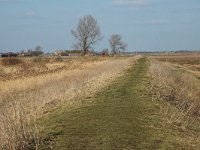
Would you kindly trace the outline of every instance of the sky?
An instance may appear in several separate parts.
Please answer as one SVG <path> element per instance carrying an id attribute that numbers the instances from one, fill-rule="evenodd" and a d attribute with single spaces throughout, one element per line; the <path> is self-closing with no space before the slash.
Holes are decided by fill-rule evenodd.
<path id="1" fill-rule="evenodd" d="M 86 15 L 91 15 L 96 18 L 100 26 L 103 39 L 95 45 L 94 50 L 99 51 L 105 48 L 109 48 L 108 40 L 112 34 L 120 34 L 125 42 L 128 44 L 128 51 L 141 51 L 164 50 L 193 50 L 200 49 L 200 0 L 0 0 L 0 52 L 4 52 L 26 50 L 41 45 L 46 52 L 51 52 L 57 50 L 61 50 L 72 49 L 72 45 L 75 41 L 71 34 L 71 30 L 76 28 L 79 18 L 80 18 Z"/>

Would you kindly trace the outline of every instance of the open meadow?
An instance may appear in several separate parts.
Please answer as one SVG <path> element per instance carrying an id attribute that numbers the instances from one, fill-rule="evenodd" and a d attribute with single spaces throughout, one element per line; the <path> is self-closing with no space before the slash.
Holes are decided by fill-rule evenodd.
<path id="1" fill-rule="evenodd" d="M 175 56 L 161 56 L 103 57 L 79 57 L 75 58 L 63 57 L 53 57 L 1 58 L 0 72 L 0 149 L 5 150 L 30 149 L 53 149 L 57 150 L 74 149 L 168 149 L 199 149 L 200 131 L 200 82 L 197 76 L 198 69 L 194 70 L 194 66 L 199 66 L 199 56 L 193 55 Z"/>
<path id="2" fill-rule="evenodd" d="M 61 0 L 0 0 L 0 127 L 0 150 L 200 150 L 200 32 L 199 28 L 200 22 L 200 0 L 162 0 L 78 0 L 71 1 Z"/>
<path id="3" fill-rule="evenodd" d="M 188 54 L 183 54 L 167 55 L 151 56 L 153 58 L 160 61 L 165 62 L 169 62 L 173 64 L 179 68 L 183 69 L 184 70 L 194 74 L 199 78 L 200 78 L 200 54 L 198 53 L 190 53 Z"/>
<path id="4" fill-rule="evenodd" d="M 34 140 L 33 143 L 38 144 L 39 136 L 37 124 L 36 122 L 38 118 L 64 103 L 74 103 L 79 104 L 83 102 L 74 99 L 78 97 L 90 96 L 105 84 L 107 84 L 122 73 L 128 66 L 136 61 L 138 57 L 132 58 L 99 58 L 95 57 L 89 58 L 54 58 L 47 58 L 36 57 L 32 58 L 1 58 L 0 93 L 0 121 L 0 143 L 2 149 L 15 149 L 18 147 L 22 149 L 26 147 Z"/>

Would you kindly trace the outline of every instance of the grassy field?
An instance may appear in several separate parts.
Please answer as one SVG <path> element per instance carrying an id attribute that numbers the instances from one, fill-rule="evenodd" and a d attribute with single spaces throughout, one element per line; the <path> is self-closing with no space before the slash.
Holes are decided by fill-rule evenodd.
<path id="1" fill-rule="evenodd" d="M 200 54 L 191 54 L 185 55 L 187 54 L 183 55 L 184 54 L 180 55 L 164 55 L 152 56 L 151 58 L 164 62 L 168 62 L 174 64 L 176 67 L 181 69 L 185 71 L 193 74 L 198 78 L 200 79 Z"/>
<path id="2" fill-rule="evenodd" d="M 174 63 L 182 65 L 188 64 L 191 65 L 200 65 L 200 54 L 184 54 L 186 55 L 182 54 L 182 55 L 180 54 L 178 55 L 164 55 L 152 56 L 152 58 L 154 58 L 160 61 L 162 61 Z"/>
<path id="3" fill-rule="evenodd" d="M 35 77 L 48 74 L 51 74 L 63 71 L 70 70 L 80 69 L 92 64 L 96 62 L 99 62 L 104 61 L 110 59 L 109 57 L 89 57 L 85 58 L 81 57 L 73 58 L 54 56 L 56 57 L 26 57 L 6 58 L 0 58 L 0 81 L 4 81 L 13 80 L 19 79 L 27 77 Z"/>
<path id="4" fill-rule="evenodd" d="M 197 130 L 198 126 L 193 126 L 193 129 L 182 130 L 182 129 L 173 124 L 167 123 L 168 115 L 162 112 L 162 107 L 166 107 L 167 103 L 162 101 L 152 100 L 148 90 L 150 80 L 147 76 L 147 74 L 149 63 L 144 57 L 138 61 L 138 63 L 128 70 L 125 75 L 117 80 L 111 85 L 105 88 L 94 95 L 83 100 L 86 102 L 81 105 L 72 107 L 64 106 L 59 108 L 44 118 L 40 119 L 40 124 L 44 126 L 43 134 L 44 140 L 41 149 L 79 149 L 158 149 L 198 149 L 200 145 Z"/>
<path id="5" fill-rule="evenodd" d="M 85 97 L 90 96 L 107 84 L 108 84 L 117 77 L 122 75 L 125 69 L 126 69 L 137 60 L 137 57 L 115 58 L 104 58 L 98 57 L 85 58 L 79 57 L 81 58 L 70 59 L 66 58 L 61 62 L 46 62 L 46 58 L 11 58 L 11 65 L 9 59 L 5 62 L 1 63 L 1 67 L 6 75 L 1 77 L 3 78 L 0 82 L 0 143 L 1 149 L 24 149 L 33 142 L 37 145 L 39 140 L 39 128 L 37 124 L 37 119 L 64 103 L 74 103 L 78 104 L 83 102 L 74 99 L 77 97 Z M 40 68 L 42 70 L 37 74 L 35 67 L 40 67 L 41 63 L 46 66 L 51 66 L 48 70 Z M 28 69 L 21 73 L 19 77 L 17 76 L 20 72 L 21 66 L 25 64 L 29 66 Z M 11 79 L 10 79 L 7 71 L 11 72 Z M 17 64 L 15 59 L 21 59 Z M 31 59 L 40 59 L 35 62 Z M 61 69 L 58 68 L 63 65 L 65 66 Z M 31 69 L 31 74 L 28 73 Z M 34 69 L 30 67 L 34 66 Z"/>
<path id="6" fill-rule="evenodd" d="M 200 149 L 200 99 L 200 83 L 196 76 L 186 64 L 194 65 L 198 65 L 197 56 L 167 56 L 167 60 L 172 60 L 167 62 L 165 56 L 147 57 L 138 56 L 132 57 L 91 57 L 68 59 L 70 58 L 20 58 L 8 60 L 0 59 L 0 149 L 6 150 L 15 149 L 97 149 Z M 195 60 L 192 64 L 190 59 Z"/>

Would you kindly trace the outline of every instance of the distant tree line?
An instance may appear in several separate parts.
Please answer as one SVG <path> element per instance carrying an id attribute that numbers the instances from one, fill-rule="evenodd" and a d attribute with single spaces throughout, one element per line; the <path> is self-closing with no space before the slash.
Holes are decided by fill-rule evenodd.
<path id="1" fill-rule="evenodd" d="M 40 46 L 36 46 L 35 49 L 28 49 L 27 51 L 23 50 L 21 50 L 20 55 L 25 56 L 39 56 L 43 54 L 44 54 L 43 48 Z"/>
<path id="2" fill-rule="evenodd" d="M 13 53 L 15 52 L 2 53 L 1 52 L 0 57 L 10 57 L 25 56 L 39 56 L 44 54 L 43 48 L 40 46 L 35 47 L 34 49 L 22 50 L 19 52 Z"/>

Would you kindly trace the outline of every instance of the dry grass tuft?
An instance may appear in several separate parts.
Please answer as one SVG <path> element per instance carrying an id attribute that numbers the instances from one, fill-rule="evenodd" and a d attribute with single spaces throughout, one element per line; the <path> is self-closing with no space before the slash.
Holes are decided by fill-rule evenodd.
<path id="1" fill-rule="evenodd" d="M 53 58 L 53 62 L 63 62 L 63 58 L 60 56 L 61 57 L 58 56 Z"/>
<path id="2" fill-rule="evenodd" d="M 51 62 L 51 58 L 49 57 L 33 57 L 32 59 L 31 57 L 31 62 L 36 63 L 42 64 L 46 64 Z"/>
<path id="3" fill-rule="evenodd" d="M 17 102 L 13 100 L 9 105 L 6 105 L 0 109 L 0 132 L 1 130 L 0 139 L 0 149 L 5 150 L 10 150 L 27 149 L 32 148 L 37 149 L 37 148 L 39 144 L 39 129 L 37 123 L 37 110 L 32 111 L 28 110 L 19 102 Z"/>
<path id="4" fill-rule="evenodd" d="M 176 106 L 176 108 L 172 110 L 166 110 L 166 112 L 169 116 L 169 118 L 168 122 L 170 123 L 174 123 L 179 124 L 184 127 L 188 126 L 189 122 L 190 124 L 190 120 L 193 116 L 198 117 L 200 117 L 200 98 L 199 100 L 200 94 L 200 84 L 198 79 L 197 79 L 193 76 L 189 74 L 181 72 L 174 68 L 173 66 L 168 63 L 153 61 L 155 60 L 151 61 L 150 69 L 149 73 L 152 80 L 151 85 L 151 90 L 154 97 L 163 100 L 165 100 Z"/>
<path id="5" fill-rule="evenodd" d="M 24 62 L 20 59 L 15 57 L 10 57 L 6 58 L 2 58 L 1 61 L 1 65 L 4 66 L 14 66 L 22 63 Z"/>

